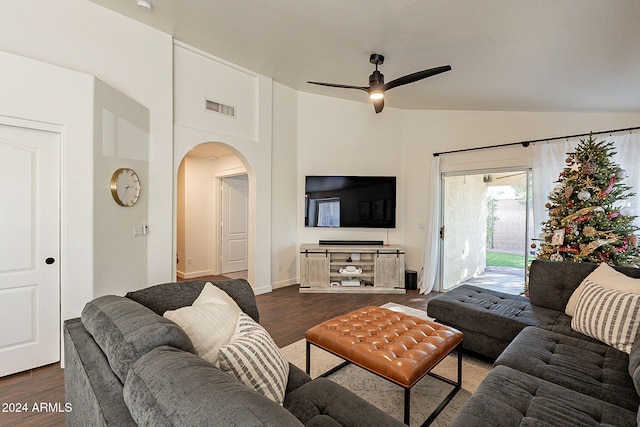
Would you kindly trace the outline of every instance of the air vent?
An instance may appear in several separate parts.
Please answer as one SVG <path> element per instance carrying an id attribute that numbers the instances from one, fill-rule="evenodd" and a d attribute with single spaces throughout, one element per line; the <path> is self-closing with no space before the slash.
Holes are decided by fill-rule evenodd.
<path id="1" fill-rule="evenodd" d="M 235 117 L 235 107 L 226 105 L 221 103 L 209 100 L 205 100 L 205 108 L 206 110 L 221 114 L 230 117 Z"/>

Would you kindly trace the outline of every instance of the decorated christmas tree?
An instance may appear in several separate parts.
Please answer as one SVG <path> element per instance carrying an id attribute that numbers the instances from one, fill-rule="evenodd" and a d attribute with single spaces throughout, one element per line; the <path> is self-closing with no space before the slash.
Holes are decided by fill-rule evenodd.
<path id="1" fill-rule="evenodd" d="M 555 261 L 590 262 L 599 263 L 605 262 L 612 265 L 637 266 L 639 258 L 637 235 L 633 234 L 639 229 L 633 223 L 635 218 L 622 201 L 634 195 L 630 187 L 622 183 L 628 174 L 610 159 L 615 153 L 612 143 L 604 141 L 597 142 L 591 134 L 587 140 L 581 140 L 574 153 L 568 153 L 566 160 L 567 165 L 560 174 L 558 184 L 550 194 L 549 201 L 545 206 L 549 213 L 549 219 L 543 223 L 537 258 Z"/>

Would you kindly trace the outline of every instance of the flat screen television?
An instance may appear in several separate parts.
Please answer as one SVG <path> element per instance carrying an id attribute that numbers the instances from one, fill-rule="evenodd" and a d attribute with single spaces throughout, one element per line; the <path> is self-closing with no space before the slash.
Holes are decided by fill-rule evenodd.
<path id="1" fill-rule="evenodd" d="M 312 227 L 396 228 L 396 177 L 388 176 L 305 176 L 305 227 Z"/>

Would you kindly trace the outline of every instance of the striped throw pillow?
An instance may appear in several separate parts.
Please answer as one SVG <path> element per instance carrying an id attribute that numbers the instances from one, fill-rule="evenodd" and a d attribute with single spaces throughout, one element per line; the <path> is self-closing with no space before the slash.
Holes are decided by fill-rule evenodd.
<path id="1" fill-rule="evenodd" d="M 630 353 L 635 338 L 639 328 L 640 318 L 640 295 L 604 288 L 592 282 L 587 281 L 576 306 L 575 314 L 570 325 L 574 330 L 599 340 L 619 350 Z"/>
<path id="2" fill-rule="evenodd" d="M 284 398 L 289 371 L 289 364 L 276 345 L 266 330 L 249 316 L 244 313 L 240 313 L 236 330 L 229 343 L 219 350 L 218 363 L 221 369 L 227 372 L 249 387 L 261 393 L 270 399 L 282 405 Z"/>

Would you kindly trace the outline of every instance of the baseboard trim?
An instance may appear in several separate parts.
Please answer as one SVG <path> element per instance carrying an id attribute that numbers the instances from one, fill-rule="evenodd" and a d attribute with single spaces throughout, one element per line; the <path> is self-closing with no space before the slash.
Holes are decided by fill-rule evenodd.
<path id="1" fill-rule="evenodd" d="M 271 286 L 260 286 L 262 287 L 253 288 L 254 294 L 257 295 L 269 293 L 273 290 Z"/>
<path id="2" fill-rule="evenodd" d="M 277 282 L 272 283 L 272 289 L 277 289 L 286 287 L 294 285 L 298 283 L 300 283 L 294 278 L 292 279 L 288 279 Z"/>
<path id="3" fill-rule="evenodd" d="M 206 271 L 202 271 L 187 273 L 179 271 L 176 272 L 177 277 L 181 278 L 182 279 L 191 279 L 206 276 L 216 275 L 210 270 L 204 270 Z"/>

